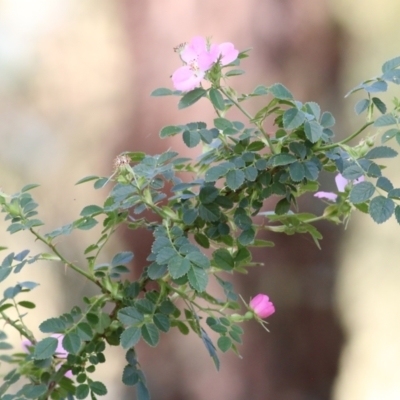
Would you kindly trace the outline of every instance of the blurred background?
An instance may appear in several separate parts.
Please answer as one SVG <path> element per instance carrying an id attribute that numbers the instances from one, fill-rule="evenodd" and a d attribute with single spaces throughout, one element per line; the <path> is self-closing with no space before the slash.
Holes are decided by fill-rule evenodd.
<path id="1" fill-rule="evenodd" d="M 158 132 L 164 126 L 199 120 L 213 121 L 212 111 L 205 101 L 178 113 L 174 98 L 152 98 L 148 95 L 157 87 L 171 87 L 170 75 L 181 63 L 172 48 L 196 35 L 211 36 L 216 43 L 231 41 L 240 50 L 253 46 L 252 56 L 241 63 L 246 75 L 232 79 L 231 84 L 240 91 L 249 92 L 258 84 L 281 82 L 301 101 L 314 101 L 337 116 L 336 136 L 344 136 L 363 123 L 352 111 L 358 96 L 343 100 L 344 94 L 362 80 L 379 74 L 383 62 L 400 54 L 399 2 L 391 0 L 190 0 L 113 0 L 0 0 L 0 187 L 7 193 L 14 193 L 27 183 L 40 183 L 40 187 L 32 193 L 41 206 L 39 212 L 46 225 L 45 232 L 74 220 L 85 204 L 102 204 L 107 189 L 95 192 L 90 184 L 73 186 L 79 179 L 88 175 L 111 175 L 113 158 L 123 150 L 139 150 L 157 154 L 170 148 L 189 153 L 179 138 L 158 141 Z M 266 265 L 234 279 L 237 289 L 246 300 L 260 292 L 269 294 L 278 311 L 269 320 L 270 334 L 253 322 L 246 323 L 241 360 L 231 354 L 223 355 L 221 371 L 217 373 L 199 338 L 194 336 L 182 337 L 173 331 L 163 336 L 161 345 L 154 350 L 140 345 L 137 353 L 147 375 L 153 400 L 349 400 L 398 400 L 400 396 L 400 278 L 398 225 L 393 221 L 377 227 L 367 216 L 354 215 L 348 228 L 318 225 L 324 236 L 320 252 L 309 238 L 270 236 L 277 246 L 254 255 Z M 25 268 L 23 280 L 39 280 L 42 285 L 32 293 L 37 301 L 37 308 L 29 313 L 28 322 L 40 339 L 38 324 L 44 319 L 70 309 L 80 297 L 94 290 L 61 266 L 49 263 Z M 111 350 L 106 357 L 113 361 L 99 369 L 96 379 L 104 381 L 110 390 L 105 399 L 135 399 L 135 388 L 127 388 L 120 382 L 125 353 Z M 149 245 L 144 234 L 121 233 L 110 246 L 108 254 L 131 249 L 135 254 L 132 277 L 139 273 Z M 60 245 L 70 259 L 79 261 L 83 250 L 97 232 L 75 233 Z M 16 251 L 32 247 L 32 239 L 23 233 L 11 236 L 4 232 L 6 224 L 1 221 L 0 244 Z M 302 204 L 304 210 L 319 212 L 322 204 L 312 198 Z M 333 187 L 333 177 L 326 175 L 326 190 Z M 14 334 L 15 347 L 21 339 Z"/>

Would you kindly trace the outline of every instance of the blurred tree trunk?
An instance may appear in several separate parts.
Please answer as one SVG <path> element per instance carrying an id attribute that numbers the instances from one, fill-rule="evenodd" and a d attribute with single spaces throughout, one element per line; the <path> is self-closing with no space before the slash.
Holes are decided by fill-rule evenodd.
<path id="1" fill-rule="evenodd" d="M 192 1 L 174 0 L 162 2 L 157 0 L 135 1 L 121 1 L 121 16 L 126 27 L 128 44 L 132 52 L 132 112 L 118 150 L 138 150 L 158 154 L 170 148 L 193 156 L 197 153 L 186 148 L 180 138 L 159 141 L 158 132 L 163 126 L 201 120 L 211 123 L 213 116 L 211 108 L 203 101 L 184 111 L 178 111 L 173 98 L 150 98 L 151 91 L 158 87 L 171 87 L 170 75 L 180 66 L 179 58 L 173 53 L 173 47 L 197 35 L 212 36 L 214 42 L 232 41 L 240 51 L 252 45 L 255 49 L 242 65 L 248 72 L 244 79 L 233 78 L 232 85 L 241 90 L 249 92 L 259 83 L 269 85 L 278 80 L 290 88 L 296 98 L 304 101 L 315 100 L 325 108 L 334 106 L 340 60 L 340 32 L 330 18 L 326 0 L 303 1 L 299 0 L 247 0 L 210 0 Z M 270 237 L 277 242 L 276 248 L 255 253 L 256 260 L 265 262 L 266 266 L 252 270 L 249 276 L 234 277 L 235 284 L 246 299 L 260 292 L 268 293 L 276 304 L 277 312 L 271 319 L 269 335 L 253 322 L 245 326 L 244 344 L 240 349 L 243 356 L 242 360 L 232 355 L 223 355 L 221 372 L 217 374 L 199 338 L 192 336 L 182 338 L 176 331 L 163 336 L 161 345 L 155 350 L 139 348 L 139 355 L 148 377 L 154 400 L 214 399 L 231 400 L 289 400 L 306 399 L 325 400 L 330 398 L 331 386 L 336 374 L 342 338 L 332 307 L 332 298 L 338 236 L 333 228 L 320 226 L 325 238 L 320 252 L 309 237 Z M 138 270 L 143 266 L 150 247 L 151 234 L 127 232 L 125 238 L 134 250 Z"/>

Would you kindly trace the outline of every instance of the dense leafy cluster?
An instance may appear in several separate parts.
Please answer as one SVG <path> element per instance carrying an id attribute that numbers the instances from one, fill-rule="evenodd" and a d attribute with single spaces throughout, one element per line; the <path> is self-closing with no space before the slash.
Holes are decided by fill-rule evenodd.
<path id="1" fill-rule="evenodd" d="M 0 391 L 1 399 L 83 399 L 90 395 L 93 400 L 108 393 L 104 384 L 91 378 L 98 364 L 106 362 L 104 351 L 107 345 L 120 346 L 126 350 L 126 363 L 121 380 L 127 385 L 136 385 L 139 400 L 150 399 L 145 377 L 134 348 L 141 339 L 150 346 L 157 346 L 161 335 L 174 329 L 185 335 L 191 330 L 200 337 L 218 369 L 217 347 L 222 353 L 231 349 L 237 353 L 243 331 L 238 323 L 254 318 L 263 323 L 255 309 L 250 306 L 244 315 L 238 313 L 240 306 L 232 284 L 226 280 L 226 273 L 246 273 L 248 267 L 253 265 L 250 247 L 255 246 L 273 247 L 272 242 L 257 238 L 261 229 L 289 234 L 302 233 L 310 234 L 317 245 L 322 236 L 312 223 L 323 219 L 336 223 L 345 222 L 355 208 L 369 214 L 375 222 L 382 223 L 394 214 L 400 223 L 400 190 L 381 174 L 385 167 L 378 160 L 397 156 L 397 152 L 386 144 L 394 139 L 400 144 L 399 114 L 400 102 L 396 99 L 391 110 L 374 94 L 387 90 L 387 83 L 400 84 L 400 57 L 384 63 L 382 76 L 364 82 L 351 91 L 365 90 L 366 98 L 358 102 L 355 108 L 357 114 L 367 112 L 367 121 L 360 129 L 339 142 L 334 142 L 334 118 L 330 112 L 322 112 L 317 102 L 298 102 L 286 87 L 279 83 L 269 86 L 258 86 L 251 94 L 239 94 L 232 88 L 222 84 L 228 77 L 243 74 L 238 65 L 248 55 L 245 50 L 229 65 L 217 62 L 201 76 L 209 82 L 209 87 L 197 87 L 186 93 L 163 88 L 153 91 L 152 96 L 179 96 L 179 109 L 187 108 L 202 99 L 209 99 L 217 114 L 211 127 L 202 121 L 163 127 L 160 132 L 160 138 L 179 135 L 188 148 L 202 146 L 203 151 L 197 160 L 181 157 L 173 150 L 154 156 L 136 152 L 126 152 L 117 158 L 112 177 L 91 176 L 81 179 L 78 183 L 93 182 L 97 190 L 114 183 L 104 205 L 86 205 L 77 220 L 44 235 L 40 234 L 42 222 L 37 217 L 37 204 L 29 193 L 36 185 L 28 185 L 13 196 L 0 192 L 0 203 L 9 225 L 7 229 L 10 234 L 26 230 L 48 247 L 49 253 L 30 254 L 29 250 L 7 254 L 0 267 L 0 281 L 4 281 L 11 273 L 20 273 L 24 266 L 41 261 L 61 262 L 98 287 L 98 295 L 83 299 L 83 305 L 39 324 L 39 330 L 45 335 L 63 334 L 62 346 L 69 356 L 62 359 L 57 354 L 58 339 L 52 336 L 37 340 L 25 323 L 20 308 L 33 309 L 36 304 L 20 298 L 38 285 L 34 282 L 22 282 L 5 290 L 0 305 L 0 317 L 30 342 L 29 351 L 0 355 L 1 361 L 19 365 L 5 376 Z M 107 263 L 98 263 L 99 255 L 122 223 L 131 229 L 152 230 L 154 240 L 141 276 L 134 282 L 126 277 L 133 254 L 129 251 L 118 253 Z M 335 195 L 335 201 L 328 203 L 321 216 L 299 211 L 298 198 L 304 194 L 318 192 L 321 170 L 342 175 L 348 182 L 345 190 Z M 89 230 L 102 223 L 101 237 L 85 249 L 83 265 L 68 260 L 57 248 L 57 239 L 76 230 Z M 266 103 L 253 117 L 245 110 L 243 103 L 260 96 L 266 96 Z M 228 120 L 227 113 L 233 107 L 239 108 L 246 122 Z M 368 128 L 378 130 L 352 147 L 348 143 Z M 222 287 L 219 296 L 208 292 L 210 280 L 214 280 Z M 0 349 L 11 349 L 5 332 L 0 332 Z M 272 134 L 265 131 L 266 119 L 276 127 Z M 211 329 L 219 335 L 215 346 L 208 334 Z M 10 393 L 23 376 L 27 384 Z M 258 307 L 271 306 L 266 295 Z M 262 223 L 256 223 L 254 216 L 264 216 Z M 112 304 L 112 312 L 105 311 L 106 304 Z M 64 376 L 70 370 L 74 379 Z M 270 210 L 264 211 L 267 198 Z M 374 118 L 376 109 L 381 115 Z M 379 136 L 381 143 L 375 144 Z"/>

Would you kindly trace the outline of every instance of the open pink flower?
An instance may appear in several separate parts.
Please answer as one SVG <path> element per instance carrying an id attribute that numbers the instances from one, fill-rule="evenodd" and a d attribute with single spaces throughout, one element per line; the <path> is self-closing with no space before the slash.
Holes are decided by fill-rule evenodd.
<path id="1" fill-rule="evenodd" d="M 233 43 L 223 43 L 220 45 L 213 44 L 209 46 L 207 43 L 206 39 L 200 36 L 197 36 L 192 39 L 190 43 L 185 45 L 179 46 L 177 50 L 179 53 L 181 58 L 185 65 L 177 69 L 173 74 L 172 79 L 175 89 L 183 91 L 189 91 L 199 86 L 201 81 L 203 80 L 207 71 L 220 59 L 221 65 L 227 65 L 236 59 L 239 53 L 234 47 Z"/>
<path id="2" fill-rule="evenodd" d="M 251 300 L 249 304 L 251 308 L 258 317 L 262 318 L 266 318 L 273 314 L 275 312 L 275 308 L 272 302 L 270 301 L 268 296 L 264 294 L 258 294 Z"/>
<path id="3" fill-rule="evenodd" d="M 59 334 L 54 334 L 50 336 L 56 338 L 58 342 L 55 354 L 58 358 L 63 358 L 63 359 L 67 358 L 68 354 L 68 352 L 63 348 L 62 343 L 64 336 L 65 335 Z M 29 347 L 33 345 L 31 341 L 27 339 L 23 339 L 21 343 L 21 345 L 23 349 L 26 353 L 29 353 Z M 72 378 L 72 371 L 67 371 L 65 374 L 66 377 L 71 378 Z M 60 363 L 57 367 L 58 370 L 61 366 Z"/>
<path id="4" fill-rule="evenodd" d="M 185 65 L 177 69 L 172 76 L 173 85 L 177 90 L 186 91 L 192 90 L 198 86 L 204 77 L 207 70 L 209 70 L 216 61 L 219 55 L 219 51 L 218 46 L 212 45 L 208 50 L 206 39 L 200 36 L 195 36 L 189 44 L 185 45 L 180 52 L 180 56 Z"/>
<path id="5" fill-rule="evenodd" d="M 336 185 L 339 192 L 344 192 L 347 185 L 350 181 L 342 176 L 341 174 L 338 174 L 335 178 Z M 336 201 L 338 195 L 332 192 L 327 192 L 320 191 L 315 193 L 313 197 L 322 198 L 332 201 Z M 364 176 L 362 176 L 357 179 L 356 179 L 351 182 L 355 185 L 363 181 L 364 181 Z"/>
<path id="6" fill-rule="evenodd" d="M 237 59 L 239 52 L 236 48 L 235 50 L 233 43 L 227 42 L 219 45 L 220 57 L 221 55 L 220 61 L 222 66 L 229 64 Z"/>

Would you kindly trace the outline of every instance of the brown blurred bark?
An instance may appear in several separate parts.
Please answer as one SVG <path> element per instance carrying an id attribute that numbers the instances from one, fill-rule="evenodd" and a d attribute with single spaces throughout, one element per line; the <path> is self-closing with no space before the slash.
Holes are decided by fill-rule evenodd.
<path id="1" fill-rule="evenodd" d="M 119 150 L 141 150 L 155 155 L 171 148 L 192 155 L 183 145 L 180 138 L 160 141 L 157 134 L 162 126 L 201 120 L 209 122 L 213 117 L 211 108 L 201 102 L 184 111 L 178 111 L 172 98 L 149 98 L 151 91 L 158 87 L 172 87 L 169 77 L 180 64 L 172 49 L 176 45 L 196 35 L 212 36 L 215 42 L 232 41 L 239 50 L 253 45 L 254 50 L 242 67 L 248 71 L 247 79 L 237 79 L 239 90 L 250 91 L 259 83 L 270 84 L 277 80 L 289 87 L 299 100 L 314 100 L 327 107 L 334 100 L 340 62 L 339 31 L 330 17 L 326 1 L 318 0 L 307 2 L 300 0 L 219 0 L 186 1 L 182 0 L 161 1 L 157 0 L 135 1 L 121 1 L 121 14 L 132 51 L 133 78 L 131 119 L 127 124 Z M 332 307 L 332 293 L 336 248 L 338 240 L 335 230 L 321 227 L 326 239 L 321 253 L 308 237 L 277 237 L 276 249 L 255 253 L 255 259 L 264 261 L 265 267 L 252 270 L 248 277 L 234 277 L 235 283 L 246 299 L 260 292 L 268 293 L 276 304 L 277 312 L 270 320 L 271 333 L 267 334 L 253 323 L 247 324 L 241 360 L 231 355 L 222 355 L 222 370 L 218 375 L 213 369 L 211 361 L 197 336 L 181 337 L 175 332 L 163 336 L 161 345 L 155 350 L 141 348 L 139 352 L 155 400 L 213 399 L 232 400 L 272 400 L 329 399 L 332 382 L 336 374 L 341 338 Z M 149 250 L 151 234 L 145 241 L 145 233 L 126 233 L 125 239 L 132 245 L 138 268 L 143 264 Z"/>

